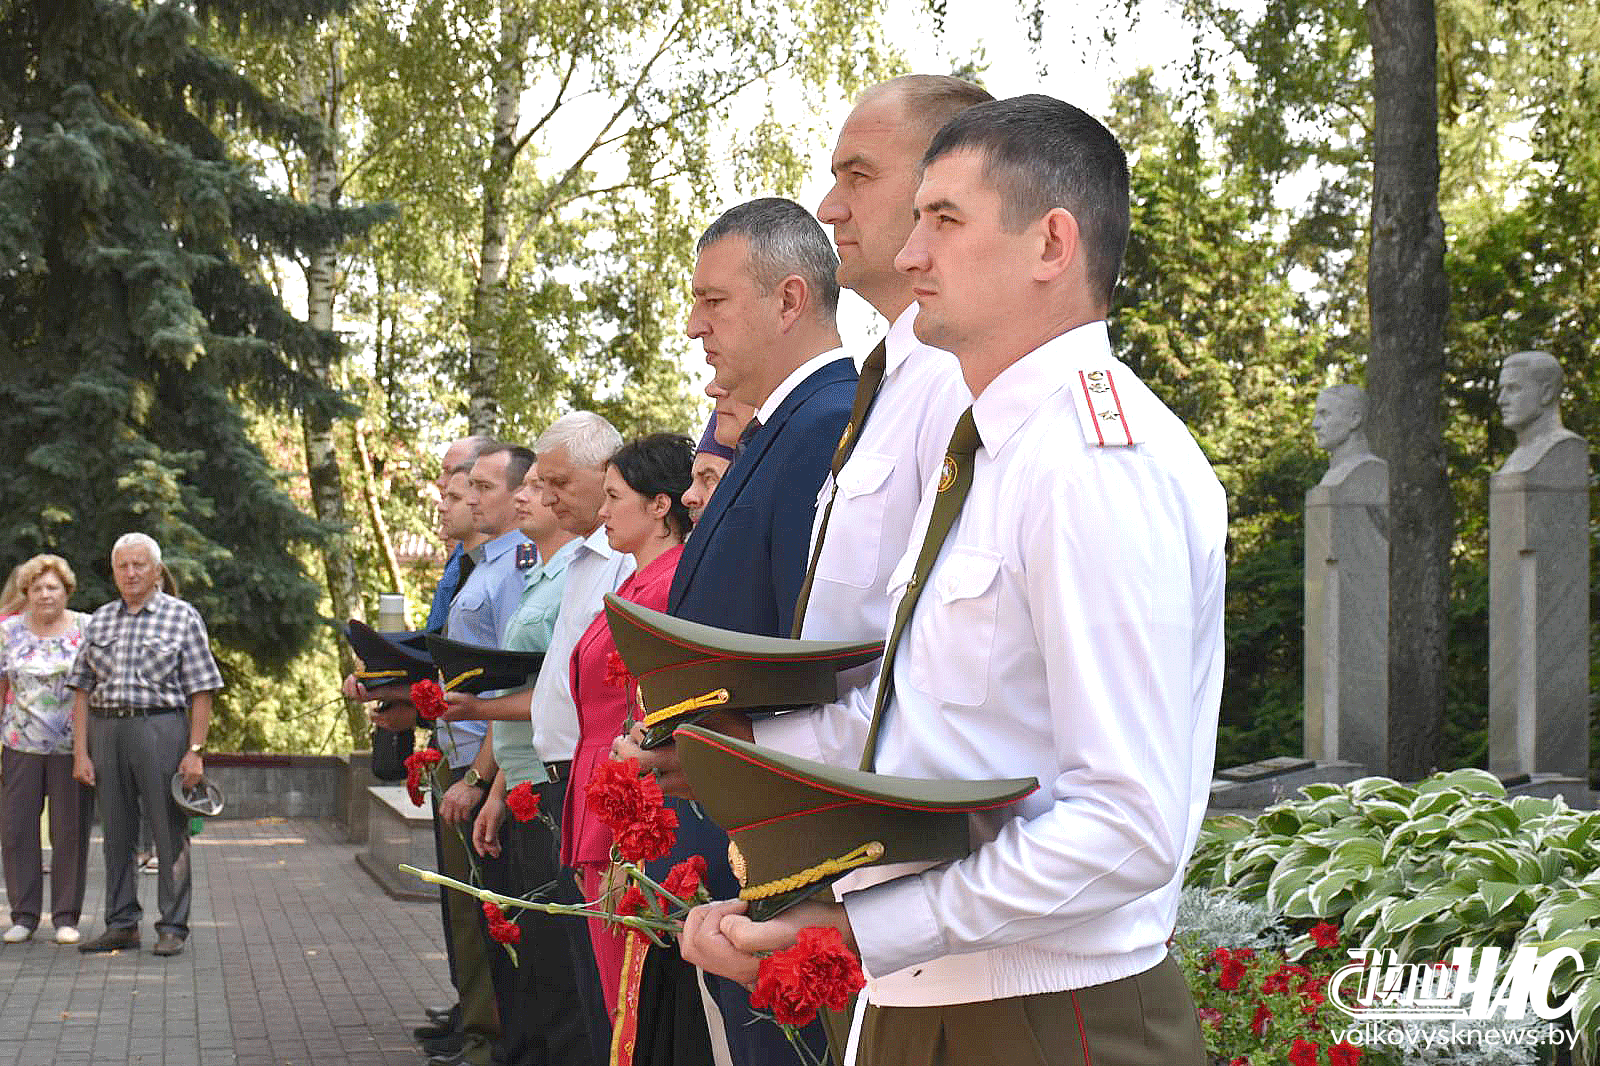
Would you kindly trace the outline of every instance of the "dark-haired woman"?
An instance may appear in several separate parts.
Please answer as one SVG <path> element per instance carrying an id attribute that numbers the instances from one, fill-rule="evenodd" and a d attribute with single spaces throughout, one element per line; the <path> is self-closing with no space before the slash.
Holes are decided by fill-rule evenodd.
<path id="1" fill-rule="evenodd" d="M 691 522 L 681 497 L 690 484 L 695 445 L 685 435 L 655 434 L 626 445 L 613 456 L 605 470 L 605 501 L 599 512 L 612 549 L 633 555 L 637 569 L 616 591 L 621 598 L 657 610 L 666 610 L 671 584 Z M 633 701 L 633 683 L 622 670 L 604 611 L 600 613 L 576 644 L 570 666 L 571 688 L 580 723 L 580 737 L 571 768 L 571 784 L 566 792 L 562 839 L 562 862 L 578 871 L 585 898 L 594 900 L 603 889 L 612 843 L 610 831 L 590 815 L 583 789 L 596 765 L 610 759 L 612 743 L 622 731 Z M 615 929 L 591 920 L 590 932 L 608 1010 L 615 1018 L 625 942 Z"/>

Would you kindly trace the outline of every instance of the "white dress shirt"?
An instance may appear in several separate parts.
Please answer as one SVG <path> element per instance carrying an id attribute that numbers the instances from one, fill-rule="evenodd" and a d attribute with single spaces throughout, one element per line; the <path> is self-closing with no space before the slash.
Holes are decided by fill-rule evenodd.
<path id="1" fill-rule="evenodd" d="M 885 341 L 885 375 L 857 443 L 836 482 L 830 472 L 818 495 L 812 537 L 812 551 L 830 498 L 832 510 L 801 632 L 803 639 L 881 640 L 890 626 L 889 576 L 906 549 L 923 491 L 940 469 L 955 422 L 972 401 L 955 356 L 921 342 L 912 331 L 919 305 L 913 301 L 892 325 Z M 755 739 L 761 745 L 832 764 L 853 766 L 859 760 L 869 723 L 870 705 L 865 716 L 790 714 L 754 721 Z M 840 696 L 876 677 L 879 659 L 839 674 Z"/>
<path id="2" fill-rule="evenodd" d="M 758 408 L 754 418 L 764 425 L 770 421 L 777 409 L 798 386 L 819 369 L 846 356 L 842 348 L 835 348 L 812 357 L 798 367 L 772 391 Z"/>
<path id="3" fill-rule="evenodd" d="M 611 549 L 603 524 L 582 540 L 566 569 L 566 582 L 556 623 L 531 697 L 532 744 L 539 760 L 546 762 L 571 761 L 580 737 L 580 728 L 570 685 L 570 659 L 577 642 L 603 607 L 603 595 L 614 591 L 634 571 L 634 556 Z"/>
<path id="4" fill-rule="evenodd" d="M 1037 778 L 1040 789 L 1014 806 L 972 817 L 974 850 L 967 858 L 842 894 L 870 981 L 869 1002 L 891 1006 L 961 1003 L 1086 987 L 1142 972 L 1162 961 L 1175 919 L 1182 874 L 1200 828 L 1210 785 L 1223 664 L 1224 492 L 1184 425 L 1111 354 L 1103 321 L 1059 336 L 1005 370 L 972 405 L 980 436 L 972 487 L 897 649 L 894 696 L 883 725 L 875 768 L 880 773 L 938 779 Z M 935 494 L 928 493 L 890 585 L 897 602 L 913 569 Z M 843 714 L 869 714 L 877 683 L 852 691 Z M 1102 418 L 1085 401 L 1109 373 Z"/>

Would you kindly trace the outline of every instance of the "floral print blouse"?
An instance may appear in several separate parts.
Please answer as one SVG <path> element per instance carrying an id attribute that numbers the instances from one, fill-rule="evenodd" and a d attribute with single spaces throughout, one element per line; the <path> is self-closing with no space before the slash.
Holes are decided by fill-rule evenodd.
<path id="1" fill-rule="evenodd" d="M 11 694 L 0 717 L 0 742 L 11 749 L 36 754 L 70 754 L 72 750 L 71 710 L 74 692 L 65 683 L 83 640 L 84 614 L 68 611 L 69 627 L 61 636 L 38 637 L 26 625 L 20 613 L 0 620 L 0 669 L 9 685 Z"/>

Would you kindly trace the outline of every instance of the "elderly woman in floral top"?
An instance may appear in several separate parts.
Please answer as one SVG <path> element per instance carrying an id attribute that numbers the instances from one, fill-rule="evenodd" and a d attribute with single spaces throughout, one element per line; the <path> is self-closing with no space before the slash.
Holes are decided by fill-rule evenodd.
<path id="1" fill-rule="evenodd" d="M 40 820 L 46 797 L 49 801 L 52 854 L 52 919 L 57 943 L 74 944 L 83 900 L 93 792 L 73 779 L 71 712 L 73 694 L 64 684 L 83 638 L 84 615 L 65 609 L 76 585 L 73 570 L 60 556 L 41 554 L 18 567 L 18 586 L 25 599 L 21 612 L 0 621 L 0 740 L 0 843 L 12 924 L 0 939 L 13 944 L 31 937 L 40 920 L 43 886 Z"/>

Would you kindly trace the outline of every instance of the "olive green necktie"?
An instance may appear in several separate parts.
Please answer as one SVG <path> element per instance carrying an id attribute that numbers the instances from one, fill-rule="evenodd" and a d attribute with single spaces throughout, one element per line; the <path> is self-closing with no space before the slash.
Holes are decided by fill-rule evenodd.
<path id="1" fill-rule="evenodd" d="M 886 341 L 880 341 L 866 359 L 861 369 L 850 418 L 833 457 L 831 468 L 835 483 L 822 517 L 806 574 L 795 607 L 791 637 L 800 638 L 806 609 L 834 503 L 838 493 L 837 479 L 853 451 L 874 402 L 886 369 Z"/>
<path id="2" fill-rule="evenodd" d="M 981 441 L 970 406 L 956 423 L 941 471 L 935 500 L 923 542 L 911 576 L 902 597 L 887 640 L 880 669 L 877 695 L 860 768 L 869 771 L 873 769 L 879 732 L 894 689 L 894 660 L 898 643 L 911 617 L 926 580 L 961 509 L 972 483 L 975 453 Z"/>

